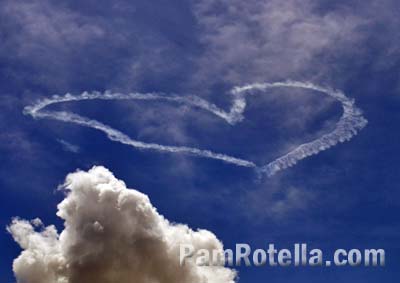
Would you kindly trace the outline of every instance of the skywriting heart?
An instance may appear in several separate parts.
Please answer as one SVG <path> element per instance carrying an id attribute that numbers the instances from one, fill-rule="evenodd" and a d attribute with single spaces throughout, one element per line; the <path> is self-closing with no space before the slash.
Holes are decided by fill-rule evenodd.
<path id="1" fill-rule="evenodd" d="M 343 92 L 306 82 L 288 81 L 282 82 L 255 84 L 246 85 L 241 87 L 234 87 L 231 92 L 233 99 L 231 108 L 227 111 L 197 96 L 182 96 L 173 94 L 169 95 L 161 93 L 131 93 L 125 94 L 108 92 L 85 92 L 79 95 L 67 94 L 63 96 L 54 95 L 50 98 L 46 98 L 24 108 L 24 113 L 35 118 L 45 118 L 72 123 L 91 128 L 104 132 L 110 140 L 122 143 L 136 148 L 175 153 L 185 153 L 197 156 L 220 160 L 239 166 L 253 168 L 260 174 L 270 176 L 283 169 L 295 165 L 298 161 L 327 149 L 341 142 L 348 141 L 359 131 L 366 126 L 367 121 L 362 115 L 361 110 L 354 105 L 354 100 L 348 98 Z M 243 114 L 246 107 L 246 97 L 254 94 L 254 90 L 262 91 L 281 87 L 299 88 L 313 90 L 328 95 L 342 104 L 343 113 L 334 130 L 310 142 L 301 144 L 284 155 L 268 163 L 259 165 L 251 161 L 234 157 L 223 153 L 219 153 L 209 150 L 183 146 L 176 146 L 148 143 L 133 139 L 122 132 L 98 121 L 87 118 L 71 112 L 44 110 L 47 106 L 65 102 L 89 100 L 156 100 L 181 104 L 202 109 L 222 119 L 231 125 L 241 122 L 245 118 Z"/>

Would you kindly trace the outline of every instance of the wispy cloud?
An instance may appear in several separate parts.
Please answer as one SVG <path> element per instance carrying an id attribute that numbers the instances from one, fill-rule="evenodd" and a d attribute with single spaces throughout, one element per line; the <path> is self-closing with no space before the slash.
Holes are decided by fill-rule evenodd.
<path id="1" fill-rule="evenodd" d="M 71 143 L 66 141 L 62 139 L 57 139 L 57 140 L 62 146 L 64 150 L 74 153 L 79 153 L 80 151 L 80 147 L 76 145 L 72 144 Z"/>
<path id="2" fill-rule="evenodd" d="M 302 1 L 296 0 L 281 1 L 277 0 L 260 1 L 254 0 L 245 1 L 237 0 L 230 1 L 222 0 L 198 0 L 194 11 L 200 27 L 200 39 L 204 45 L 204 54 L 197 59 L 198 73 L 196 77 L 200 85 L 217 84 L 222 81 L 235 85 L 258 81 L 275 81 L 289 78 L 330 84 L 334 82 L 338 85 L 347 81 L 349 69 L 343 66 L 361 66 L 365 64 L 382 67 L 392 65 L 399 48 L 398 18 L 395 14 L 398 9 L 398 2 L 393 0 L 379 1 L 373 0 L 361 1 L 338 1 L 330 3 L 324 1 L 306 0 Z M 372 63 L 369 57 L 371 51 L 380 55 Z M 379 46 L 377 50 L 371 46 Z"/>

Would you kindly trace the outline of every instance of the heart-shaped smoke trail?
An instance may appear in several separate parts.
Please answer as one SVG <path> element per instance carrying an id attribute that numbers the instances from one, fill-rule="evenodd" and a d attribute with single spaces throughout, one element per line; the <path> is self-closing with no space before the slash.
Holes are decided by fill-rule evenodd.
<path id="1" fill-rule="evenodd" d="M 185 153 L 197 156 L 220 160 L 239 166 L 254 168 L 260 174 L 270 176 L 281 170 L 294 165 L 299 161 L 311 155 L 316 154 L 333 146 L 340 142 L 348 141 L 367 124 L 367 120 L 362 116 L 361 110 L 354 105 L 354 100 L 349 99 L 343 92 L 309 83 L 292 81 L 283 82 L 252 84 L 241 87 L 232 88 L 233 102 L 228 112 L 197 96 L 182 96 L 174 94 L 154 93 L 131 93 L 125 94 L 108 92 L 85 92 L 79 95 L 67 94 L 63 96 L 54 95 L 50 98 L 46 98 L 24 108 L 24 113 L 35 118 L 47 118 L 76 124 L 99 130 L 105 133 L 111 140 L 137 148 L 175 153 Z M 148 143 L 133 139 L 122 132 L 98 121 L 87 118 L 74 113 L 62 111 L 52 111 L 44 110 L 47 106 L 65 102 L 91 100 L 156 100 L 181 104 L 202 109 L 211 113 L 233 125 L 244 119 L 243 113 L 246 107 L 246 96 L 254 94 L 254 90 L 263 91 L 272 88 L 286 87 L 307 89 L 328 95 L 342 104 L 343 113 L 334 130 L 310 142 L 301 144 L 286 154 L 264 165 L 257 165 L 251 161 L 234 157 L 229 155 L 208 150 L 184 146 L 176 146 Z"/>

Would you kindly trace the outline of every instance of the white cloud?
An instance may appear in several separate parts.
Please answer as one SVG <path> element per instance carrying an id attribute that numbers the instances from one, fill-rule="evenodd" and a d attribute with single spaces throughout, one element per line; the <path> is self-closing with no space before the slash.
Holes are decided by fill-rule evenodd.
<path id="1" fill-rule="evenodd" d="M 345 54 L 361 53 L 363 49 L 362 40 L 365 34 L 359 31 L 369 20 L 345 8 L 327 12 L 319 11 L 320 2 L 311 0 L 300 1 L 296 0 L 283 1 L 277 0 L 263 1 L 251 0 L 247 1 L 235 0 L 231 1 L 223 0 L 205 0 L 198 2 L 195 13 L 201 28 L 201 38 L 205 48 L 204 54 L 198 61 L 199 70 L 198 77 L 202 85 L 212 83 L 226 82 L 233 85 L 270 80 L 294 79 L 309 80 L 325 75 L 327 71 L 335 71 L 333 63 Z"/>
<path id="2" fill-rule="evenodd" d="M 65 151 L 68 151 L 74 153 L 79 153 L 80 151 L 80 147 L 64 140 L 62 139 L 58 139 L 57 141 L 59 142 Z"/>
<path id="3" fill-rule="evenodd" d="M 68 175 L 64 185 L 68 193 L 65 198 L 58 206 L 57 215 L 64 220 L 64 229 L 59 235 L 54 226 L 44 227 L 39 218 L 32 221 L 14 219 L 8 230 L 24 251 L 14 262 L 13 267 L 18 282 L 41 283 L 84 283 L 135 282 L 140 283 L 169 282 L 174 283 L 183 282 L 191 283 L 196 282 L 221 283 L 234 282 L 236 274 L 233 270 L 220 266 L 202 267 L 188 261 L 184 266 L 179 266 L 179 247 L 180 243 L 191 244 L 196 248 L 217 249 L 223 250 L 222 244 L 211 232 L 204 230 L 193 231 L 185 225 L 171 223 L 158 213 L 149 200 L 147 196 L 135 190 L 127 189 L 123 181 L 116 179 L 110 171 L 103 167 L 95 167 L 87 172 L 80 171 Z"/>
<path id="4" fill-rule="evenodd" d="M 291 220 L 294 217 L 307 218 L 312 213 L 315 206 L 319 206 L 321 202 L 320 200 L 321 196 L 320 192 L 312 190 L 308 185 L 300 186 L 293 186 L 291 182 L 287 182 L 285 177 L 279 176 L 273 179 L 268 179 L 260 184 L 255 190 L 246 190 L 241 198 L 240 206 L 244 212 L 245 219 L 251 219 L 254 226 L 264 225 L 266 220 L 270 220 L 279 222 L 283 220 L 286 222 Z"/>
<path id="5" fill-rule="evenodd" d="M 20 31 L 14 39 L 18 44 L 18 55 L 30 57 L 34 51 L 44 54 L 47 48 L 56 48 L 59 50 L 66 50 L 73 47 L 70 45 L 76 46 L 80 46 L 94 39 L 103 37 L 105 32 L 101 27 L 88 21 L 76 13 L 60 5 L 53 4 L 49 1 L 4 1 L 1 6 L 3 11 L 11 19 L 21 27 Z"/>

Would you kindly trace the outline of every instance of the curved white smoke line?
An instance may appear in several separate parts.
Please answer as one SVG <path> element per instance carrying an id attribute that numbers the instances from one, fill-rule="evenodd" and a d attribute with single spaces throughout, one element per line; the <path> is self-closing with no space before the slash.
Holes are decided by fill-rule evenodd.
<path id="1" fill-rule="evenodd" d="M 271 176 L 281 170 L 294 165 L 299 161 L 311 155 L 316 154 L 337 144 L 350 139 L 367 124 L 367 120 L 363 117 L 361 111 L 354 104 L 354 100 L 349 99 L 343 92 L 305 82 L 288 81 L 284 82 L 253 84 L 232 88 L 233 102 L 228 112 L 197 96 L 190 96 L 168 95 L 161 93 L 131 93 L 127 94 L 106 92 L 105 93 L 95 92 L 90 93 L 86 92 L 79 95 L 67 94 L 63 96 L 54 95 L 53 97 L 44 99 L 24 108 L 24 113 L 30 115 L 34 118 L 46 118 L 73 123 L 102 131 L 111 140 L 137 148 L 175 153 L 187 153 L 197 156 L 220 160 L 239 166 L 255 168 L 259 173 Z M 289 87 L 313 90 L 330 96 L 342 104 L 343 113 L 334 130 L 310 142 L 301 144 L 286 154 L 264 165 L 258 166 L 253 162 L 224 154 L 202 149 L 183 146 L 174 146 L 142 142 L 131 138 L 125 134 L 103 123 L 70 112 L 60 111 L 48 111 L 44 110 L 47 106 L 65 102 L 89 100 L 158 100 L 183 104 L 188 106 L 200 108 L 213 114 L 233 125 L 243 120 L 243 113 L 246 107 L 246 96 L 254 94 L 253 90 L 264 91 L 268 88 Z"/>
<path id="2" fill-rule="evenodd" d="M 61 96 L 56 95 L 39 101 L 35 104 L 24 108 L 24 113 L 30 115 L 35 118 L 46 118 L 73 123 L 102 131 L 107 135 L 109 139 L 124 144 L 137 148 L 175 153 L 185 153 L 192 154 L 197 156 L 221 160 L 225 162 L 234 164 L 238 166 L 249 167 L 257 167 L 253 162 L 220 153 L 216 153 L 209 150 L 194 148 L 183 146 L 171 146 L 152 143 L 147 143 L 135 140 L 123 133 L 111 127 L 96 120 L 92 120 L 74 113 L 62 111 L 47 111 L 43 110 L 48 106 L 64 102 L 90 100 L 161 100 L 177 102 L 187 105 L 194 106 L 207 110 L 220 117 L 232 124 L 241 118 L 241 114 L 227 113 L 216 106 L 207 102 L 199 97 L 193 96 L 179 96 L 173 95 L 169 96 L 159 93 L 146 93 L 148 94 L 136 93 L 124 94 L 107 92 L 103 93 L 95 92 L 91 93 L 85 92 L 80 95 L 75 95 L 68 94 Z"/>
<path id="3" fill-rule="evenodd" d="M 309 156 L 316 154 L 329 148 L 339 143 L 347 141 L 357 134 L 360 130 L 366 126 L 368 122 L 362 115 L 361 110 L 354 105 L 354 100 L 350 99 L 341 91 L 323 87 L 305 82 L 288 81 L 286 82 L 269 83 L 259 84 L 253 84 L 242 87 L 238 87 L 234 88 L 233 92 L 238 94 L 247 92 L 251 90 L 265 90 L 269 88 L 280 87 L 291 87 L 308 89 L 324 93 L 341 103 L 343 109 L 343 113 L 334 130 L 310 142 L 301 144 L 291 151 L 286 154 L 263 166 L 258 167 L 257 170 L 260 173 L 264 173 L 268 176 L 272 176 L 277 172 L 281 170 L 294 165 L 299 161 Z"/>

